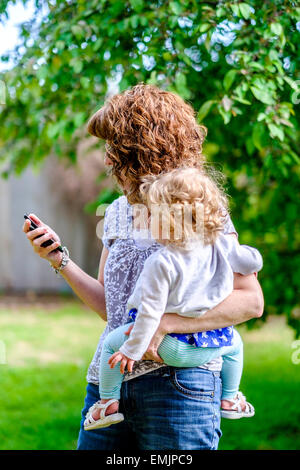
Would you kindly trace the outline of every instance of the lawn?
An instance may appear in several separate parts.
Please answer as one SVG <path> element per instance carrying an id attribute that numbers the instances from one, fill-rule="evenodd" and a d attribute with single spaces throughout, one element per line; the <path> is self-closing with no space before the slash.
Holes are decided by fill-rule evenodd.
<path id="1" fill-rule="evenodd" d="M 85 379 L 87 367 L 91 359 L 104 324 L 95 314 L 74 300 L 65 300 L 50 306 L 38 305 L 7 307 L 0 304 L 0 340 L 6 347 L 7 363 L 0 366 L 1 382 L 0 394 L 1 412 L 0 437 L 0 449 L 75 449 L 81 410 L 85 393 Z M 300 380 L 300 365 L 293 364 L 291 359 L 292 351 L 293 332 L 286 326 L 282 318 L 273 318 L 261 328 L 249 331 L 244 327 L 238 328 L 245 342 L 245 366 L 241 388 L 257 409 L 255 418 L 233 421 L 223 420 L 222 425 L 223 436 L 220 442 L 220 449 L 300 449 L 300 410 L 298 404 Z"/>

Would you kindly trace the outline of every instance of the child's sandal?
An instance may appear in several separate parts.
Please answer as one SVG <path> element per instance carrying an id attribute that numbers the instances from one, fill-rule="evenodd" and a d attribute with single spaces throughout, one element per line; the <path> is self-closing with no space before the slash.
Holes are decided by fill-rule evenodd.
<path id="1" fill-rule="evenodd" d="M 84 430 L 87 431 L 107 427 L 113 424 L 116 424 L 124 420 L 124 415 L 121 413 L 115 413 L 105 416 L 105 413 L 108 407 L 113 403 L 118 402 L 116 399 L 112 399 L 107 402 L 103 404 L 99 401 L 94 404 L 88 411 L 84 423 Z M 96 409 L 100 409 L 100 417 L 97 421 L 93 418 L 92 414 Z"/>
<path id="2" fill-rule="evenodd" d="M 230 410 L 221 409 L 221 416 L 222 418 L 233 419 L 239 419 L 245 417 L 253 417 L 255 413 L 255 409 L 254 409 L 253 405 L 246 401 L 246 397 L 240 392 L 238 392 L 236 396 L 232 401 L 233 401 L 233 405 L 232 405 Z M 245 408 L 246 409 L 242 410 L 242 399 L 244 399 L 245 404 Z"/>
<path id="3" fill-rule="evenodd" d="M 86 418 L 91 414 L 97 409 L 99 404 L 101 403 L 100 400 L 96 402 L 88 409 L 88 410 L 86 414 Z"/>

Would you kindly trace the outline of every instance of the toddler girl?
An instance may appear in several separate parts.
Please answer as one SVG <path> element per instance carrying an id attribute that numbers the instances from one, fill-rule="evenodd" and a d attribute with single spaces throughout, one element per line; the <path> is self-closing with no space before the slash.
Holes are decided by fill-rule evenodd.
<path id="1" fill-rule="evenodd" d="M 99 386 L 101 400 L 95 403 L 88 411 L 84 424 L 85 431 L 108 426 L 122 421 L 124 417 L 118 410 L 123 375 L 126 367 L 131 373 L 134 362 L 141 359 L 147 349 L 164 313 L 167 312 L 190 317 L 201 316 L 224 300 L 233 291 L 233 272 L 247 275 L 262 269 L 262 259 L 257 249 L 244 245 L 240 245 L 234 235 L 223 235 L 223 230 L 227 215 L 227 198 L 212 179 L 195 168 L 181 168 L 170 172 L 144 178 L 140 190 L 151 215 L 150 222 L 152 235 L 162 246 L 148 258 L 127 305 L 130 319 L 135 321 L 129 337 L 124 334 L 128 329 L 128 324 L 121 326 L 110 333 L 105 340 L 101 356 Z M 243 367 L 243 344 L 238 332 L 231 327 L 187 335 L 174 334 L 166 335 L 157 351 L 165 364 L 175 367 L 193 367 L 200 366 L 220 356 L 223 358 L 221 416 L 232 419 L 254 416 L 254 407 L 245 401 L 245 397 L 238 391 Z M 120 367 L 114 367 L 120 362 Z"/>

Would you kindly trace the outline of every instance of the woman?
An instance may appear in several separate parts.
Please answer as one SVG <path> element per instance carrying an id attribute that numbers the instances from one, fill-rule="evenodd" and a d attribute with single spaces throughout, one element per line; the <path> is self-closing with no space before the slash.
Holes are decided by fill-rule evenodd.
<path id="1" fill-rule="evenodd" d="M 104 246 L 100 260 L 98 280 L 92 278 L 65 255 L 61 274 L 81 300 L 98 313 L 108 324 L 101 338 L 87 375 L 88 384 L 85 404 L 82 414 L 83 418 L 91 405 L 98 400 L 98 364 L 102 343 L 108 332 L 127 321 L 126 305 L 145 261 L 157 248 L 156 242 L 138 239 L 139 231 L 131 231 L 132 220 L 137 218 L 131 211 L 133 203 L 139 203 L 139 186 L 141 177 L 184 166 L 203 168 L 202 144 L 206 133 L 204 128 L 196 123 L 193 109 L 178 96 L 152 86 L 140 84 L 125 92 L 114 96 L 89 120 L 88 129 L 91 134 L 107 141 L 105 160 L 125 194 L 109 206 L 105 216 L 103 242 Z M 262 293 L 255 275 L 245 276 L 235 274 L 234 292 L 220 304 L 200 318 L 185 318 L 172 314 L 165 314 L 142 362 L 137 363 L 133 373 L 127 376 L 122 386 L 120 410 L 125 416 L 125 421 L 111 427 L 89 432 L 80 429 L 78 449 L 93 450 L 116 450 L 132 448 L 144 450 L 181 449 L 217 449 L 220 434 L 220 379 L 221 361 L 217 360 L 201 367 L 185 369 L 164 366 L 157 353 L 157 349 L 164 335 L 168 333 L 190 333 L 215 329 L 237 324 L 262 315 L 263 307 Z M 61 243 L 57 234 L 36 217 L 32 216 L 40 227 L 34 231 L 29 231 L 29 223 L 25 222 L 23 229 L 37 254 L 49 261 L 54 268 L 60 268 L 63 254 L 51 251 Z M 229 216 L 225 232 L 236 235 Z M 50 247 L 42 248 L 41 244 L 53 237 L 57 242 Z"/>

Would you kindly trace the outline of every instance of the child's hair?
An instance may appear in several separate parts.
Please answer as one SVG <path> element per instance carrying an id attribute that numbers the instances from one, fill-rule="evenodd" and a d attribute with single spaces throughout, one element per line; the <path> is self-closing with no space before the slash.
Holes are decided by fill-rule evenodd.
<path id="1" fill-rule="evenodd" d="M 94 136 L 106 140 L 106 154 L 112 162 L 112 173 L 121 187 L 126 179 L 126 189 L 123 189 L 130 204 L 140 202 L 139 187 L 141 183 L 141 178 L 146 175 L 157 175 L 162 172 L 183 166 L 202 168 L 205 159 L 202 153 L 202 145 L 206 135 L 206 128 L 197 123 L 194 109 L 179 96 L 152 85 L 138 84 L 130 89 L 111 97 L 100 110 L 91 117 L 88 124 L 88 132 Z"/>
<path id="2" fill-rule="evenodd" d="M 140 193 L 151 214 L 151 219 L 154 213 L 160 217 L 159 222 L 160 226 L 167 222 L 169 228 L 167 230 L 169 236 L 164 237 L 164 244 L 173 244 L 183 247 L 188 247 L 190 241 L 202 241 L 204 245 L 213 244 L 221 231 L 223 231 L 228 211 L 228 201 L 223 189 L 210 177 L 201 170 L 194 168 L 180 168 L 155 176 L 148 176 L 143 178 L 143 182 L 140 187 Z"/>

